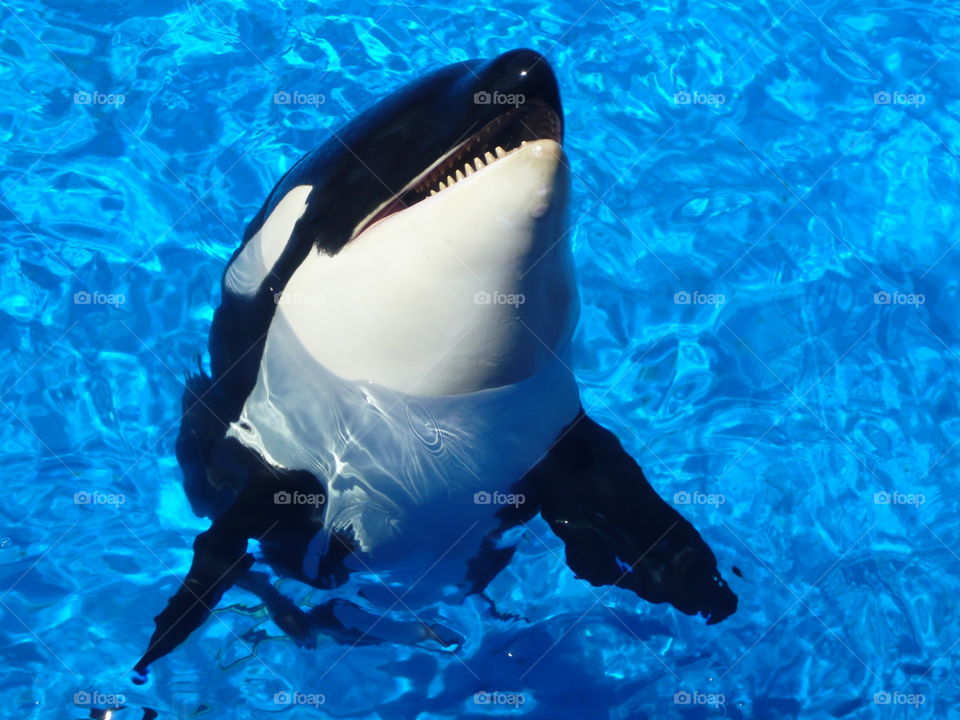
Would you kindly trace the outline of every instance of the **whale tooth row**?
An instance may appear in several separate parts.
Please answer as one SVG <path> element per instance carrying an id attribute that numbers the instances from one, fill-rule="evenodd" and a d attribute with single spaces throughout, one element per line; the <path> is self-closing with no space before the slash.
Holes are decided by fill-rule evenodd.
<path id="1" fill-rule="evenodd" d="M 506 151 L 502 146 L 496 146 L 492 152 L 488 151 L 475 157 L 472 161 L 468 161 L 460 168 L 448 175 L 429 191 L 429 196 L 435 195 L 439 192 L 448 188 L 499 159 L 508 155 L 513 151 Z M 425 181 L 417 188 L 420 192 L 427 190 Z M 528 141 L 522 141 L 521 146 L 526 145 Z"/>

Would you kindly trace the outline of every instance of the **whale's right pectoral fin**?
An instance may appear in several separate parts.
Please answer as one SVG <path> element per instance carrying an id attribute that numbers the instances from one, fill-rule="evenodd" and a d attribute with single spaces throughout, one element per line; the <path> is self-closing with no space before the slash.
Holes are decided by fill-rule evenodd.
<path id="1" fill-rule="evenodd" d="M 204 623 L 225 593 L 247 573 L 255 560 L 246 550 L 250 539 L 258 539 L 264 552 L 291 544 L 297 549 L 322 526 L 323 503 L 301 504 L 289 502 L 295 493 L 317 497 L 324 489 L 310 473 L 271 469 L 254 457 L 250 451 L 235 445 L 225 451 L 222 466 L 245 480 L 240 484 L 242 489 L 226 509 L 215 518 L 210 528 L 195 539 L 192 564 L 180 587 L 154 621 L 156 626 L 147 650 L 133 669 L 141 676 L 145 675 L 149 665 L 171 652 Z M 270 606 L 280 621 L 296 620 L 278 600 Z M 257 585 L 254 579 L 244 585 L 249 588 Z"/>
<path id="2" fill-rule="evenodd" d="M 581 413 L 531 475 L 542 516 L 565 544 L 567 565 L 579 576 L 594 585 L 614 585 L 631 590 L 645 600 L 655 603 L 667 602 L 688 615 L 701 614 L 712 625 L 735 613 L 738 599 L 720 575 L 715 555 L 694 527 L 652 489 L 637 463 L 623 449 L 617 437 Z"/>
<path id="3" fill-rule="evenodd" d="M 200 627 L 220 601 L 223 595 L 253 565 L 254 557 L 246 552 L 248 538 L 234 531 L 228 522 L 215 521 L 211 528 L 198 536 L 194 543 L 194 556 L 190 570 L 178 590 L 161 613 L 155 617 L 155 629 L 146 652 L 133 669 L 142 676 L 146 676 L 149 665 L 172 651 L 187 639 L 193 631 Z"/>
<path id="4" fill-rule="evenodd" d="M 272 510 L 273 505 L 269 482 L 251 474 L 241 491 L 227 509 L 214 519 L 210 528 L 196 537 L 193 545 L 194 553 L 191 566 L 178 591 L 171 597 L 163 611 L 155 617 L 155 628 L 146 651 L 133 670 L 145 677 L 149 665 L 173 651 L 204 623 L 223 596 L 252 566 L 254 559 L 246 550 L 250 538 L 263 538 L 276 523 Z"/>

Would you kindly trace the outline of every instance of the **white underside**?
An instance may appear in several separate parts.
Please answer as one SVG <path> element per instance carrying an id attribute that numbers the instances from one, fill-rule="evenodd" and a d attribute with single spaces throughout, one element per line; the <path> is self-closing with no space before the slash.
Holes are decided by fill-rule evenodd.
<path id="1" fill-rule="evenodd" d="M 327 531 L 354 537 L 365 556 L 356 569 L 399 570 L 406 566 L 424 568 L 448 549 L 456 573 L 463 574 L 463 561 L 477 553 L 479 540 L 495 527 L 493 516 L 501 506 L 475 503 L 475 492 L 505 492 L 541 459 L 580 407 L 577 386 L 569 370 L 559 362 L 548 363 L 531 377 L 518 384 L 457 396 L 427 397 L 404 394 L 374 384 L 345 380 L 324 369 L 299 342 L 288 323 L 280 316 L 270 330 L 257 384 L 238 419 L 227 432 L 279 468 L 309 471 L 329 484 L 325 520 Z"/>

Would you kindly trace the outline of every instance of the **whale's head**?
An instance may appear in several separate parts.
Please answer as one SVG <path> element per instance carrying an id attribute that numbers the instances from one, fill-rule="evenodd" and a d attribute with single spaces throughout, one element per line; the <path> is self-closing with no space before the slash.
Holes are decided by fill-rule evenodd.
<path id="1" fill-rule="evenodd" d="M 374 382 L 405 393 L 449 396 L 520 382 L 548 363 L 565 362 L 578 308 L 567 227 L 569 174 L 563 148 L 564 119 L 556 78 L 546 59 L 531 50 L 514 50 L 491 60 L 473 60 L 444 67 L 400 88 L 364 112 L 294 166 L 279 183 L 250 227 L 224 278 L 224 293 L 245 297 L 269 295 L 278 302 L 276 313 L 319 363 L 345 379 Z"/>

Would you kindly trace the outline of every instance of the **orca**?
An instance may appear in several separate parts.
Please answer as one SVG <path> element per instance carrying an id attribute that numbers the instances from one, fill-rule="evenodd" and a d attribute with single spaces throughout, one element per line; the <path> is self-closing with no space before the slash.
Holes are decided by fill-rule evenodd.
<path id="1" fill-rule="evenodd" d="M 212 524 L 194 540 L 192 564 L 180 587 L 155 619 L 155 631 L 135 670 L 144 680 L 149 666 L 184 642 L 235 584 L 257 594 L 281 629 L 302 645 L 313 646 L 319 633 L 349 644 L 389 641 L 457 646 L 464 638 L 430 619 L 429 607 L 479 594 L 509 562 L 528 522 L 539 514 L 564 544 L 566 562 L 576 576 L 595 586 L 617 586 L 716 624 L 736 611 L 737 598 L 721 576 L 714 554 L 692 525 L 658 495 L 615 435 L 584 414 L 569 357 L 579 304 L 568 226 L 571 177 L 563 147 L 564 117 L 556 76 L 544 56 L 521 48 L 490 59 L 455 63 L 425 75 L 379 101 L 299 161 L 282 177 L 250 224 L 226 268 L 209 339 L 210 373 L 200 370 L 187 379 L 176 451 L 192 509 Z M 307 610 L 282 595 L 257 565 L 324 591 L 339 588 L 335 598 Z M 365 608 L 399 606 L 416 614 L 417 622 L 385 621 Z M 354 586 L 362 604 L 345 599 L 343 591 Z"/>

